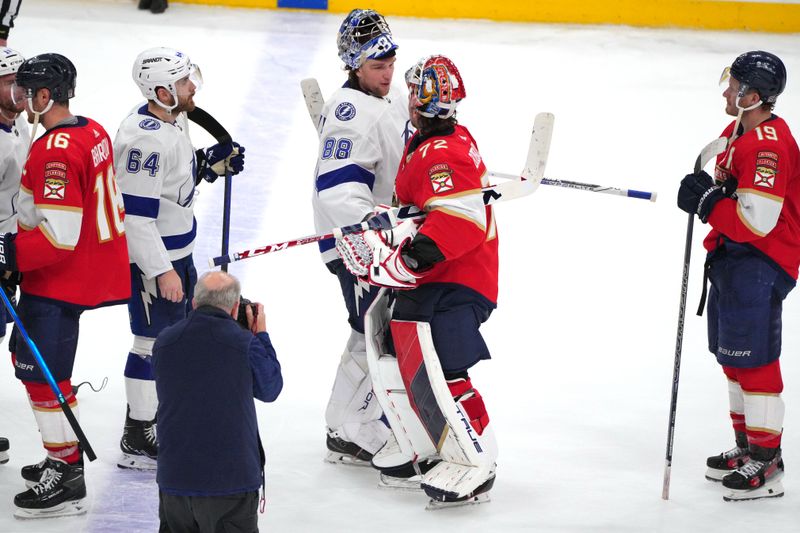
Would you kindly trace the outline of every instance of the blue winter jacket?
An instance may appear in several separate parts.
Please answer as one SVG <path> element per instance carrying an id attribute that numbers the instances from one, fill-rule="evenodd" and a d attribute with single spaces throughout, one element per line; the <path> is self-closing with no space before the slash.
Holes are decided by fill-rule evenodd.
<path id="1" fill-rule="evenodd" d="M 219 308 L 204 306 L 192 311 L 188 317 L 162 331 L 154 343 L 152 363 L 159 403 L 157 415 L 158 433 L 158 457 L 157 480 L 160 490 L 170 494 L 190 496 L 218 496 L 257 491 L 262 483 L 263 469 L 254 398 L 267 402 L 275 401 L 281 390 L 283 382 L 279 363 L 267 333 L 253 334 L 245 330 L 229 315 Z"/>

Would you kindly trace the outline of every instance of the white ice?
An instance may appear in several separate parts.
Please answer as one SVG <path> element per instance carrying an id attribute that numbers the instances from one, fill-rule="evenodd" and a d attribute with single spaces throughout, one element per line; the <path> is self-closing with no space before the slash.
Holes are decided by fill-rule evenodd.
<path id="1" fill-rule="evenodd" d="M 783 443 L 787 467 L 785 498 L 740 504 L 723 503 L 721 488 L 703 479 L 705 457 L 731 447 L 726 382 L 705 345 L 705 321 L 693 315 L 700 295 L 703 226 L 696 224 L 669 502 L 661 495 L 686 219 L 675 205 L 677 183 L 692 167 L 698 151 L 727 125 L 717 74 L 743 50 L 768 49 L 785 59 L 790 83 L 776 110 L 800 129 L 800 35 L 428 20 L 391 17 L 389 21 L 399 44 L 396 81 L 418 57 L 440 51 L 455 59 L 469 90 L 458 117 L 471 130 L 490 169 L 514 174 L 522 168 L 534 114 L 548 110 L 557 116 L 547 176 L 660 193 L 657 203 L 543 186 L 531 197 L 498 206 L 502 266 L 498 309 L 482 330 L 494 357 L 473 369 L 473 381 L 484 395 L 500 444 L 499 470 L 491 504 L 457 510 L 425 512 L 425 496 L 379 491 L 375 471 L 324 464 L 324 409 L 348 328 L 337 283 L 320 262 L 314 244 L 231 265 L 231 272 L 243 279 L 245 296 L 265 302 L 269 328 L 283 366 L 286 387 L 276 403 L 257 405 L 267 454 L 267 506 L 259 521 L 263 532 L 355 531 L 719 532 L 764 530 L 779 533 L 800 531 L 800 295 L 790 294 L 784 310 L 783 365 L 787 410 Z M 235 178 L 231 249 L 249 248 L 313 233 L 310 199 L 317 141 L 297 83 L 315 75 L 327 95 L 345 80 L 334 46 L 340 15 L 282 11 L 241 10 L 174 4 L 163 16 L 137 11 L 134 0 L 26 0 L 9 43 L 27 56 L 55 50 L 73 59 L 79 73 L 73 111 L 99 120 L 111 134 L 140 97 L 129 76 L 135 54 L 150 46 L 167 45 L 185 49 L 202 68 L 207 83 L 195 101 L 216 116 L 247 149 L 247 171 Z M 8 364 L 0 365 L 0 433 L 11 438 L 11 461 L 0 468 L 0 532 L 157 531 L 157 488 L 152 475 L 121 471 L 115 465 L 125 408 L 122 374 L 130 341 L 124 306 L 84 313 L 74 381 L 110 379 L 101 393 L 80 390 L 81 421 L 99 459 L 86 467 L 90 512 L 82 517 L 23 522 L 12 519 L 14 494 L 24 489 L 18 469 L 43 458 L 40 439 L 24 393 Z M 199 270 L 219 251 L 222 185 L 201 185 L 197 214 L 200 230 L 195 256 Z M 211 142 L 195 128 L 197 145 Z"/>

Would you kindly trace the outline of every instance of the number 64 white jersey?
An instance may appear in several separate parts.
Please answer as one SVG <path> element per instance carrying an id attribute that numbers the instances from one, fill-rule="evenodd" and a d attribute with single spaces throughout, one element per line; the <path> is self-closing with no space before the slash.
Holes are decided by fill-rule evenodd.
<path id="1" fill-rule="evenodd" d="M 135 263 L 149 279 L 172 269 L 171 261 L 188 256 L 193 250 L 196 231 L 196 224 L 193 214 L 196 169 L 195 154 L 188 133 L 188 120 L 185 113 L 179 113 L 174 123 L 165 122 L 149 113 L 146 103 L 131 112 L 121 123 L 113 144 L 118 185 L 122 193 L 126 214 L 125 224 L 131 263 Z"/>
<path id="2" fill-rule="evenodd" d="M 408 119 L 407 100 L 398 89 L 393 87 L 385 98 L 379 98 L 345 86 L 336 91 L 323 107 L 319 125 L 320 139 L 313 197 L 315 227 L 317 232 L 327 232 L 333 228 L 359 222 L 379 204 L 390 204 L 394 193 L 394 181 L 405 144 L 413 132 Z M 338 258 L 332 239 L 319 242 L 324 261 L 329 262 Z"/>

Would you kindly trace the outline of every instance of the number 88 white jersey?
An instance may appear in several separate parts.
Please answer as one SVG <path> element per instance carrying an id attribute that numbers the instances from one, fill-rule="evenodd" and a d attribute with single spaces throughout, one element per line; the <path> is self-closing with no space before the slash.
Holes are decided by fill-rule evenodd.
<path id="1" fill-rule="evenodd" d="M 171 269 L 171 261 L 188 256 L 193 251 L 196 229 L 193 213 L 195 181 L 195 154 L 188 133 L 188 120 L 185 113 L 179 113 L 174 123 L 165 122 L 149 113 L 145 104 L 131 112 L 122 122 L 114 142 L 117 179 L 122 194 L 126 212 L 126 227 L 130 261 L 136 264 L 149 279 Z"/>
<path id="2" fill-rule="evenodd" d="M 408 120 L 407 99 L 393 86 L 386 98 L 380 98 L 346 87 L 336 91 L 324 106 L 319 124 L 320 140 L 312 203 L 314 210 L 316 232 L 326 232 L 334 228 L 359 222 L 379 204 L 391 204 L 395 178 L 405 144 L 413 132 Z M 338 258 L 332 240 L 320 242 L 324 262 L 328 262 Z"/>

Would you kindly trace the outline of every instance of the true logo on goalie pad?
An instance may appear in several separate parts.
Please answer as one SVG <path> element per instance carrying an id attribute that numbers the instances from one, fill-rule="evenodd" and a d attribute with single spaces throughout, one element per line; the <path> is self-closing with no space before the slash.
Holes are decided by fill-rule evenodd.
<path id="1" fill-rule="evenodd" d="M 429 175 L 434 193 L 438 194 L 449 191 L 454 189 L 454 183 L 452 177 L 452 171 L 447 164 L 441 163 L 435 165 L 429 169 Z"/>

